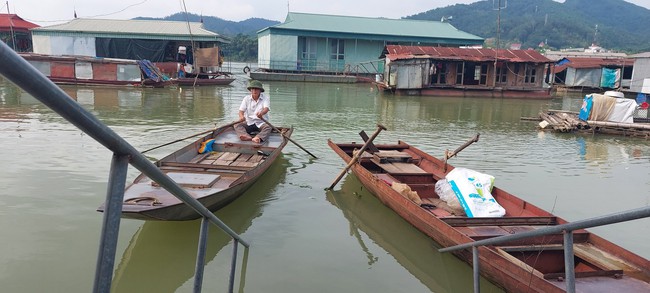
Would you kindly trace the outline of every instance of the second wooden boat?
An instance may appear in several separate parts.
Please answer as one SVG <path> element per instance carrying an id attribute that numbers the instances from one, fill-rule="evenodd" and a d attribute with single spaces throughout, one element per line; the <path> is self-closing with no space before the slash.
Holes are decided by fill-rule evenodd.
<path id="1" fill-rule="evenodd" d="M 443 247 L 447 247 L 488 238 L 534 230 L 539 228 L 568 223 L 564 220 L 497 187 L 492 188 L 492 195 L 505 210 L 505 217 L 466 217 L 461 210 L 451 207 L 439 197 L 435 190 L 436 182 L 444 178 L 454 167 L 400 140 L 397 144 L 375 145 L 376 149 L 365 151 L 350 168 L 364 186 L 383 203 Z M 514 241 L 495 246 L 479 247 L 480 265 L 482 275 L 509 292 L 565 292 L 562 233 Z M 574 249 L 577 292 L 650 292 L 650 261 L 585 230 L 574 231 Z M 330 140 L 327 144 L 348 164 L 353 158 L 353 153 L 364 145 L 356 143 L 335 143 Z M 422 203 L 416 203 L 413 199 L 396 190 L 391 185 L 407 184 L 411 191 L 415 191 Z M 472 254 L 470 250 L 455 252 L 463 261 L 472 262 Z"/>

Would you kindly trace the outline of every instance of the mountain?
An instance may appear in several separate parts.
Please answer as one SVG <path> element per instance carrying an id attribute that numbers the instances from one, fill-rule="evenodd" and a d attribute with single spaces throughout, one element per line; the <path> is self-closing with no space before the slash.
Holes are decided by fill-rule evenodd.
<path id="1" fill-rule="evenodd" d="M 252 36 L 256 36 L 256 32 L 269 26 L 278 24 L 281 22 L 258 18 L 252 18 L 237 22 L 225 20 L 217 17 L 209 16 L 202 16 L 195 14 L 187 13 L 189 14 L 181 13 L 179 12 L 161 19 L 163 20 L 199 22 L 203 18 L 204 28 L 222 35 L 229 36 L 231 37 L 240 34 Z M 160 20 L 161 18 L 138 17 L 137 19 L 150 19 Z"/>
<path id="2" fill-rule="evenodd" d="M 500 47 L 507 47 L 513 43 L 521 43 L 523 48 L 537 48 L 541 42 L 554 49 L 569 48 L 585 48 L 595 43 L 604 48 L 632 53 L 650 51 L 650 10 L 621 0 L 567 0 L 562 3 L 551 0 L 526 0 L 494 1 L 486 0 L 468 4 L 458 4 L 431 10 L 403 18 L 440 21 L 444 16 L 456 28 L 485 38 L 488 46 L 495 46 L 498 13 L 500 16 L 500 30 L 499 41 Z M 502 3 L 502 9 L 498 9 L 498 2 Z"/>

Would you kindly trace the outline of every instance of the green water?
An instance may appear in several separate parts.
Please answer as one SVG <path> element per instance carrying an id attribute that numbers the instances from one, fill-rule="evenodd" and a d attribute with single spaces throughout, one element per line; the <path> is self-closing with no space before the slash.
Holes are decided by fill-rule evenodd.
<path id="1" fill-rule="evenodd" d="M 314 159 L 292 144 L 287 146 L 282 157 L 249 192 L 216 214 L 252 245 L 244 256 L 240 251 L 235 288 L 237 292 L 472 292 L 471 267 L 450 255 L 437 253 L 435 243 L 390 211 L 364 190 L 354 175 L 346 175 L 333 191 L 325 191 L 345 164 L 327 146 L 326 141 L 360 141 L 358 131 L 374 132 L 377 122 L 389 128 L 377 138 L 377 143 L 403 140 L 439 157 L 448 149 L 454 149 L 478 132 L 481 140 L 464 151 L 450 163 L 494 175 L 498 186 L 568 220 L 577 220 L 649 205 L 650 201 L 650 147 L 647 140 L 612 136 L 583 136 L 537 132 L 534 122 L 521 121 L 520 117 L 531 117 L 545 109 L 577 110 L 582 102 L 579 96 L 558 97 L 551 100 L 527 100 L 411 97 L 380 94 L 369 84 L 316 84 L 264 82 L 271 99 L 271 122 L 277 126 L 295 126 L 293 139 L 320 158 Z M 0 284 L 3 292 L 88 292 L 92 290 L 102 215 L 94 210 L 105 200 L 111 153 L 32 97 L 3 80 L 0 84 L 0 188 Z M 145 89 L 63 87 L 69 95 L 141 151 L 235 120 L 247 80 L 243 75 L 228 87 Z M 192 292 L 199 221 L 176 223 L 122 220 L 113 283 L 114 292 Z M 221 231 L 211 228 L 204 280 L 204 292 L 227 292 L 232 243 Z M 645 257 L 650 257 L 650 220 L 646 219 L 592 230 L 598 234 Z M 177 144 L 151 151 L 148 155 L 159 159 L 181 145 Z M 482 292 L 501 292 L 498 288 L 483 280 Z M 131 167 L 128 180 L 139 174 Z"/>

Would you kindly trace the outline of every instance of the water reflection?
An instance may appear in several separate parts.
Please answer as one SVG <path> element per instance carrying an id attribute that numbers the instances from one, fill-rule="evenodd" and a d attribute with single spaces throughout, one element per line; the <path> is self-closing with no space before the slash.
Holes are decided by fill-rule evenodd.
<path id="1" fill-rule="evenodd" d="M 451 254 L 442 254 L 437 252 L 438 245 L 424 234 L 420 232 L 384 205 L 364 188 L 354 175 L 348 175 L 338 191 L 328 191 L 326 195 L 328 201 L 340 209 L 345 217 L 349 222 L 350 230 L 350 235 L 356 238 L 362 251 L 367 255 L 369 267 L 373 265 L 382 257 L 386 257 L 384 253 L 370 251 L 365 243 L 364 235 L 385 250 L 402 266 L 432 292 L 473 292 L 472 283 L 465 281 L 472 276 L 471 268 Z M 481 278 L 481 292 L 501 292 L 503 291 Z"/>
<path id="2" fill-rule="evenodd" d="M 174 292 L 187 283 L 193 283 L 196 258 L 199 236 L 200 220 L 185 222 L 168 222 L 146 221 L 132 237 L 116 269 L 113 281 L 112 292 Z M 224 208 L 216 212 L 216 216 L 237 233 L 241 235 L 250 227 L 254 219 L 263 215 L 264 207 L 273 201 L 269 197 L 275 190 L 278 184 L 282 184 L 285 180 L 286 171 L 290 163 L 281 154 L 255 185 L 235 201 Z M 232 253 L 232 247 L 233 243 L 231 238 L 214 225 L 210 225 L 208 236 L 205 262 L 207 267 L 219 253 Z M 243 246 L 238 246 L 238 278 L 242 280 L 239 291 L 243 291 L 246 263 L 242 264 Z M 227 284 L 228 276 L 218 276 L 223 278 L 222 284 Z M 225 263 L 221 266 L 230 265 Z"/>

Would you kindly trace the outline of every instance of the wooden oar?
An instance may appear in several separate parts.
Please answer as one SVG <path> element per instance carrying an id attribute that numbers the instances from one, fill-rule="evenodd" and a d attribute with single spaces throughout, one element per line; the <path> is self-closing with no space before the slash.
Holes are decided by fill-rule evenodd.
<path id="1" fill-rule="evenodd" d="M 187 137 L 170 142 L 161 145 L 145 150 L 141 152 L 143 154 L 152 150 L 182 141 L 191 138 L 209 133 L 214 131 L 219 128 L 215 128 L 213 129 L 207 130 L 203 132 L 197 133 Z M 220 127 L 224 127 L 231 126 L 239 122 L 240 121 L 236 121 Z"/>
<path id="2" fill-rule="evenodd" d="M 455 156 L 461 151 L 470 145 L 475 142 L 478 142 L 480 134 L 481 133 L 477 133 L 476 135 L 452 152 L 448 152 L 450 151 L 448 150 L 445 151 L 444 165 L 443 171 L 446 172 L 447 168 L 447 160 Z"/>
<path id="3" fill-rule="evenodd" d="M 328 189 L 333 189 L 334 187 L 346 173 L 348 169 L 356 163 L 361 155 L 365 152 L 366 149 L 378 135 L 382 130 L 386 130 L 386 129 L 383 125 L 379 124 L 377 124 L 378 129 L 373 134 L 356 154 L 355 155 L 354 153 L 352 158 L 348 164 L 341 172 L 331 185 L 330 185 Z"/>
<path id="4" fill-rule="evenodd" d="M 148 149 L 141 152 L 143 154 L 152 150 L 154 150 L 165 146 L 179 142 L 184 140 L 209 133 L 215 130 L 216 129 L 212 129 L 203 132 L 194 134 L 190 136 L 180 139 L 170 142 L 164 144 Z"/>
<path id="5" fill-rule="evenodd" d="M 317 157 L 303 147 L 292 139 L 284 134 L 284 133 L 274 126 L 269 122 L 265 119 L 260 117 L 259 119 L 260 119 L 267 124 L 274 130 L 281 134 L 282 136 L 294 144 L 307 153 L 312 156 L 312 157 L 317 159 Z"/>

